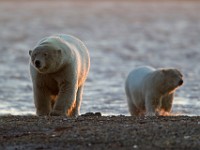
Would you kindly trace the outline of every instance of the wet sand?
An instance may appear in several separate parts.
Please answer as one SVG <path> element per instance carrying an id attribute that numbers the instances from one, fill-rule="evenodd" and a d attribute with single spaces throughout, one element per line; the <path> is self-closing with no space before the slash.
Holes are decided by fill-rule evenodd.
<path id="1" fill-rule="evenodd" d="M 99 114 L 86 114 L 77 118 L 51 117 L 21 116 L 1 116 L 0 119 L 0 149 L 27 149 L 25 150 L 34 149 L 98 149 L 155 149 L 153 150 L 162 149 L 166 150 L 173 149 L 179 149 L 184 150 L 189 149 L 198 150 L 200 146 L 200 117 L 189 117 L 185 116 L 171 117 L 156 117 L 138 118 L 123 116 L 101 116 Z"/>

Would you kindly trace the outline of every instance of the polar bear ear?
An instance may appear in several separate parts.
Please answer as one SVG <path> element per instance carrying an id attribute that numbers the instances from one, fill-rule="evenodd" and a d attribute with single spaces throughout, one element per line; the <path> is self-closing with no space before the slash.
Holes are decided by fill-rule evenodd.
<path id="1" fill-rule="evenodd" d="M 29 50 L 29 54 L 31 57 L 32 51 L 32 50 Z"/>

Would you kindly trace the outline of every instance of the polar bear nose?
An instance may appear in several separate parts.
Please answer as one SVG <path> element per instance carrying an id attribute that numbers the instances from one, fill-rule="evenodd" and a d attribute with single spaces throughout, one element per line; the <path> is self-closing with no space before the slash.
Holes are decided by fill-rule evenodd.
<path id="1" fill-rule="evenodd" d="M 182 85 L 183 84 L 183 80 L 182 79 L 179 81 L 179 85 Z"/>
<path id="2" fill-rule="evenodd" d="M 36 60 L 35 63 L 36 68 L 40 68 L 41 66 L 41 62 L 38 60 Z"/>

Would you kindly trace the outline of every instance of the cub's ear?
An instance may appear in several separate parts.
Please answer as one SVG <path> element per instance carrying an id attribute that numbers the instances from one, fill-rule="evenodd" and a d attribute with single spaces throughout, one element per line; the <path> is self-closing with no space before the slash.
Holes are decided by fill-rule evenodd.
<path id="1" fill-rule="evenodd" d="M 59 54 L 61 54 L 62 50 L 61 52 L 61 49 L 58 49 L 57 52 Z"/>
<path id="2" fill-rule="evenodd" d="M 164 73 L 164 74 L 168 72 L 166 69 L 162 69 L 162 73 Z"/>
<path id="3" fill-rule="evenodd" d="M 29 54 L 31 57 L 32 51 L 32 50 L 29 50 Z"/>

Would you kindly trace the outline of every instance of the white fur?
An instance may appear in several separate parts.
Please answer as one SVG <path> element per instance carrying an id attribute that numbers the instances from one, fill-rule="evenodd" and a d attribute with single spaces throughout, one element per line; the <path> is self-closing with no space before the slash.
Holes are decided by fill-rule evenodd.
<path id="1" fill-rule="evenodd" d="M 172 104 L 173 98 L 173 94 L 175 90 L 179 85 L 182 79 L 182 75 L 181 74 L 178 70 L 174 69 L 161 69 L 157 70 L 151 67 L 145 66 L 137 68 L 136 69 L 129 73 L 125 83 L 125 88 L 129 110 L 132 116 L 138 116 L 146 114 L 147 115 L 161 115 L 161 111 L 168 113 L 171 111 Z"/>
<path id="2" fill-rule="evenodd" d="M 59 115 L 76 116 L 79 114 L 84 84 L 88 74 L 90 65 L 90 60 L 88 51 L 84 44 L 78 39 L 74 37 L 67 35 L 54 35 L 43 39 L 37 44 L 33 51 L 30 51 L 31 58 L 30 61 L 30 72 L 33 84 L 34 99 L 36 110 L 37 115 Z M 35 64 L 36 59 L 41 62 L 41 68 L 37 68 Z"/>

